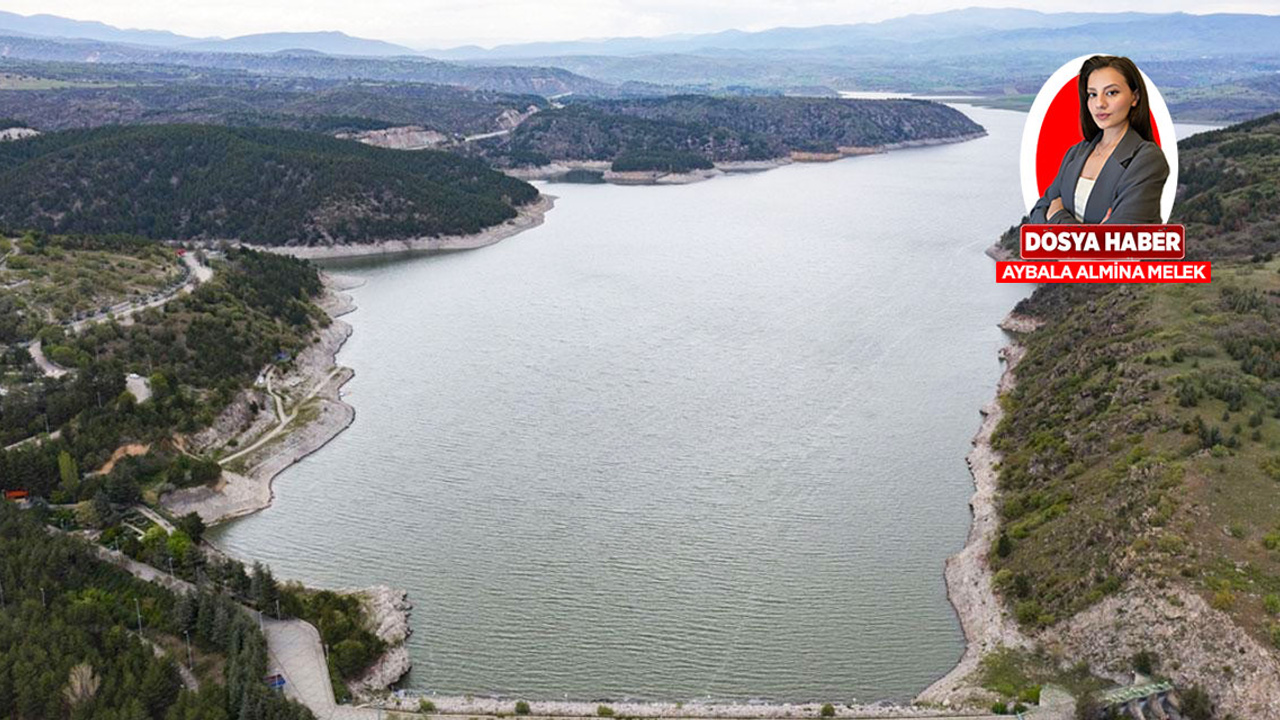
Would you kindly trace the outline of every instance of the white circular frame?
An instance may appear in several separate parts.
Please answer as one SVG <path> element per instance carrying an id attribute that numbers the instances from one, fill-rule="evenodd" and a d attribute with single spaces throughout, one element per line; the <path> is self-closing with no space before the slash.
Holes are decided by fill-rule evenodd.
<path id="1" fill-rule="evenodd" d="M 1040 131 L 1051 103 L 1069 80 L 1077 78 L 1084 61 L 1100 53 L 1090 53 L 1068 61 L 1052 74 L 1039 91 L 1030 109 L 1022 137 L 1020 160 L 1021 187 L 1027 214 L 1040 198 L 1036 174 L 1036 155 Z M 1178 177 L 1178 161 L 1177 138 L 1171 115 L 1161 94 L 1146 74 L 1139 69 L 1146 86 L 1150 108 L 1170 171 L 1161 194 L 1161 216 L 1167 223 L 1175 199 Z"/>

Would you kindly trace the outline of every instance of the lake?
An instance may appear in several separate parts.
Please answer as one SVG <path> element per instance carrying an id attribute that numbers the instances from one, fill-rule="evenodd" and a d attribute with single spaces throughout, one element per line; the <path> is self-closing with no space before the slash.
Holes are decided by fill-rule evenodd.
<path id="1" fill-rule="evenodd" d="M 995 325 L 1031 287 L 995 284 L 993 262 L 982 251 L 1022 215 L 1017 156 L 1025 114 L 958 106 L 990 132 L 976 141 L 726 177 L 680 187 L 542 186 L 560 199 L 542 226 L 482 250 L 346 267 L 366 283 L 354 291 L 353 335 L 338 357 L 357 374 L 344 390 L 357 418 L 347 432 L 276 480 L 274 507 L 210 533 L 231 554 L 268 562 L 277 575 L 331 588 L 386 583 L 408 589 L 413 604 L 412 671 L 403 685 L 423 691 L 545 699 L 758 699 L 775 701 L 908 699 L 951 668 L 963 650 L 963 636 L 945 593 L 942 562 L 965 542 L 972 484 L 964 459 L 1001 370 L 996 352 L 1007 340 Z"/>

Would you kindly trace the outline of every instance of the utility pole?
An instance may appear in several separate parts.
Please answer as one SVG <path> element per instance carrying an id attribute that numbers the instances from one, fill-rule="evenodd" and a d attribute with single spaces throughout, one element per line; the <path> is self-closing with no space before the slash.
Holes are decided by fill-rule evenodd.
<path id="1" fill-rule="evenodd" d="M 188 653 L 188 668 L 193 671 L 193 658 L 191 645 L 190 640 L 190 634 L 189 630 L 184 632 L 186 637 L 186 641 Z"/>
<path id="2" fill-rule="evenodd" d="M 135 609 L 137 620 L 139 636 L 142 634 L 142 621 L 140 613 L 140 604 L 138 598 L 135 597 Z"/>
<path id="3" fill-rule="evenodd" d="M 169 569 L 171 577 L 175 577 L 173 565 L 173 559 L 171 555 L 168 558 Z"/>
<path id="4" fill-rule="evenodd" d="M 43 607 L 47 608 L 47 604 L 45 590 L 42 586 L 41 588 L 42 606 Z"/>
<path id="5" fill-rule="evenodd" d="M 275 602 L 276 608 L 276 619 L 279 620 L 281 619 L 280 606 L 279 598 L 276 598 Z"/>

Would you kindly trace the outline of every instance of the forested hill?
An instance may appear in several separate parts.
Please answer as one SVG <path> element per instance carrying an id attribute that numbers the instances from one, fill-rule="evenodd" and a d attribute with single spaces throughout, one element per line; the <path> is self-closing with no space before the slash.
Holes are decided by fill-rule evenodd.
<path id="1" fill-rule="evenodd" d="M 1214 131 L 1202 133 L 1179 142 L 1179 194 L 1172 221 L 1187 224 L 1187 253 L 1195 259 L 1216 261 L 1232 257 L 1250 257 L 1280 250 L 1280 112 Z"/>
<path id="2" fill-rule="evenodd" d="M 234 239 L 270 245 L 310 245 L 470 233 L 515 217 L 515 207 L 539 196 L 531 185 L 505 176 L 476 161 L 438 152 L 396 152 L 300 131 L 173 125 L 67 131 L 0 145 L 0 226 L 41 229 L 53 232 L 102 233 L 125 232 L 160 239 Z"/>
<path id="3" fill-rule="evenodd" d="M 485 149 L 491 158 L 516 165 L 538 164 L 550 160 L 613 160 L 627 153 L 690 152 L 712 161 L 762 160 L 787 156 L 792 151 L 834 153 L 843 147 L 874 147 L 906 142 L 954 139 L 983 132 L 983 128 L 958 111 L 941 104 L 922 100 L 859 100 L 783 97 L 719 97 L 687 95 L 664 98 L 606 101 L 581 101 L 561 109 L 538 113 L 522 123 L 510 137 L 494 141 Z"/>
<path id="4" fill-rule="evenodd" d="M 1001 531 L 991 553 L 996 590 L 1033 639 L 1052 638 L 1060 658 L 1023 657 L 1025 677 L 1051 680 L 1053 662 L 1084 663 L 1113 679 L 1137 669 L 1171 678 L 1182 689 L 1204 687 L 1218 717 L 1269 717 L 1267 688 L 1280 681 L 1273 657 L 1280 640 L 1280 463 L 1280 258 L 1279 206 L 1280 113 L 1180 142 L 1182 186 L 1172 220 L 1187 224 L 1188 256 L 1213 261 L 1212 284 L 1043 285 L 1016 309 L 1045 321 L 1043 327 L 1019 339 L 1027 352 L 1016 368 L 1017 384 L 1002 400 L 1005 415 L 991 442 L 1000 453 L 998 505 Z"/>
<path id="5" fill-rule="evenodd" d="M 229 74 L 196 82 L 151 82 L 142 68 L 107 75 L 105 82 L 119 83 L 108 87 L 63 87 L 40 90 L 0 90 L 0 117 L 14 118 L 43 131 L 115 125 L 190 123 L 306 130 L 329 133 L 378 129 L 400 125 L 416 125 L 447 134 L 475 134 L 503 130 L 502 118 L 548 106 L 542 97 L 472 90 L 458 87 L 407 83 L 346 83 L 301 79 L 244 78 Z M 83 82 L 85 76 L 96 81 L 99 74 L 65 72 L 72 82 Z M 38 66 L 31 72 L 54 74 L 48 66 Z"/>

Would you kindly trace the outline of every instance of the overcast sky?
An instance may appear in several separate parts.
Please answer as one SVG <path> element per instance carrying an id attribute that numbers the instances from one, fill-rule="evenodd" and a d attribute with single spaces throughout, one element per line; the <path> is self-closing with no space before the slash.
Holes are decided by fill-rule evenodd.
<path id="1" fill-rule="evenodd" d="M 993 2 L 944 0 L 906 0 L 892 3 L 857 0 L 184 0 L 0 0 L 0 9 L 27 15 L 45 13 L 83 20 L 96 20 L 123 28 L 162 29 L 193 36 L 232 36 L 262 32 L 340 30 L 352 35 L 403 43 L 415 47 L 446 47 L 472 43 L 488 46 L 498 43 L 721 31 L 726 29 L 761 30 L 773 27 L 872 22 L 912 13 L 929 13 L 977 5 L 1030 8 L 1048 12 L 1072 11 L 1229 12 L 1280 14 L 1280 0 L 1071 0 L 997 0 Z"/>

